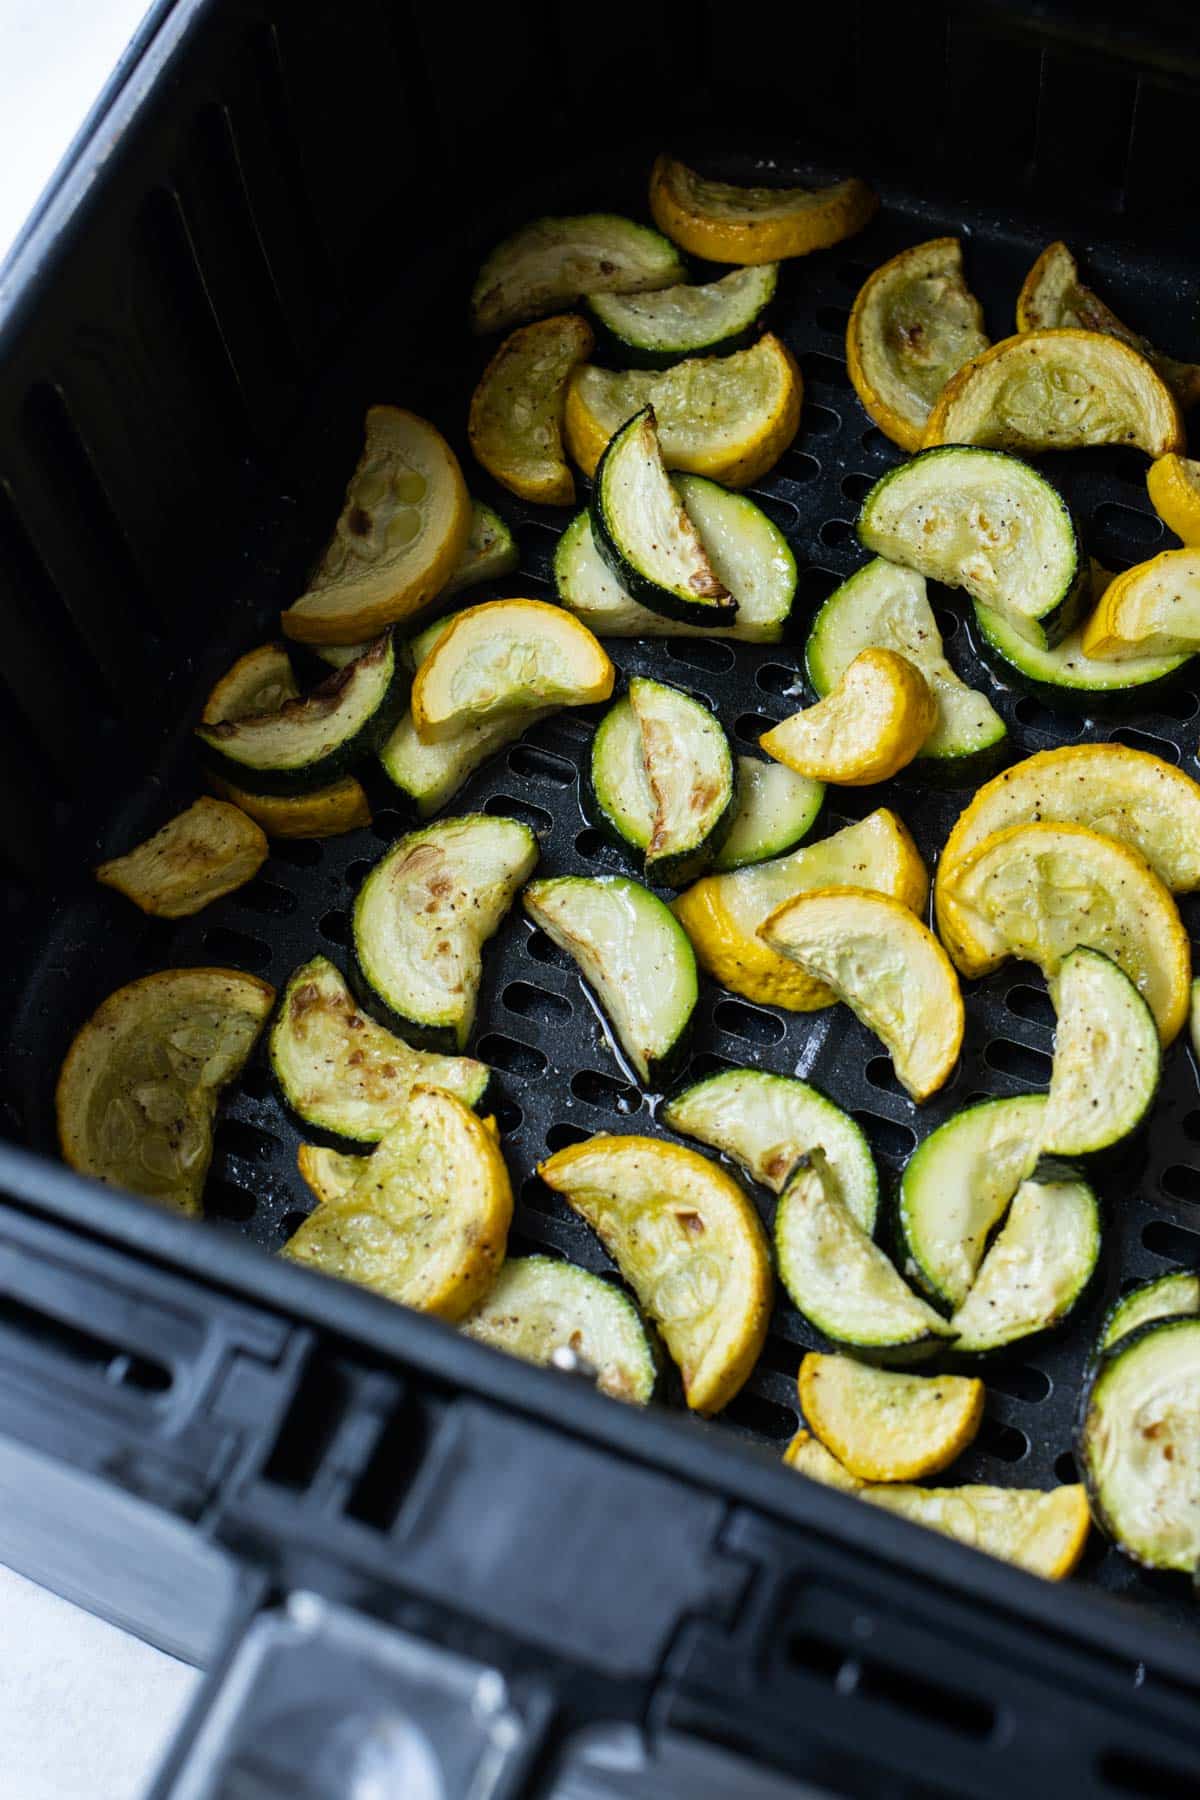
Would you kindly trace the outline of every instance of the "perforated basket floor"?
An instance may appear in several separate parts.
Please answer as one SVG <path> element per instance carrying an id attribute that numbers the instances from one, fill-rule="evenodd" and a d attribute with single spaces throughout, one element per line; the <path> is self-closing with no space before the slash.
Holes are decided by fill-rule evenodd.
<path id="1" fill-rule="evenodd" d="M 377 778 L 374 827 L 330 842 L 276 843 L 260 879 L 184 924 L 154 922 L 83 881 L 49 915 L 11 1038 L 9 1091 L 26 1141 L 53 1153 L 53 1076 L 72 1031 L 111 988 L 149 969 L 209 960 L 244 967 L 282 986 L 295 966 L 319 950 L 350 966 L 349 906 L 365 872 L 408 823 Z M 948 231 L 967 235 L 968 274 L 995 338 L 1008 333 L 1019 280 L 1060 220 L 1041 230 L 959 213 L 943 216 L 892 192 L 878 221 L 853 244 L 785 267 L 772 323 L 804 368 L 805 400 L 800 436 L 754 495 L 785 531 L 797 556 L 803 602 L 814 605 L 863 559 L 852 528 L 862 494 L 900 455 L 863 414 L 846 377 L 842 340 L 850 302 L 868 270 L 905 245 Z M 545 1153 L 598 1130 L 658 1131 L 655 1097 L 640 1093 L 617 1062 L 596 1009 L 569 963 L 516 909 L 489 948 L 473 1050 L 498 1071 L 504 1144 L 517 1198 L 511 1250 L 555 1252 L 603 1273 L 610 1267 L 595 1238 L 531 1173 Z M 1107 1230 L 1101 1281 L 1062 1336 L 987 1363 L 988 1411 L 979 1439 L 945 1478 L 1041 1486 L 1072 1477 L 1071 1430 L 1083 1366 L 1103 1310 L 1124 1287 L 1195 1259 L 1200 1245 L 1200 1087 L 1184 1044 L 1172 1048 L 1150 1139 L 1134 1174 L 1102 1184 Z M 745 1003 L 704 983 L 686 1079 L 724 1067 L 753 1065 L 810 1079 L 862 1122 L 886 1179 L 895 1177 L 918 1140 L 970 1100 L 1035 1089 L 1049 1076 L 1053 1014 L 1037 972 L 1013 965 L 968 990 L 965 1052 L 952 1082 L 919 1112 L 898 1087 L 878 1043 L 843 1009 L 794 1016 Z M 401 347 L 389 298 L 331 370 L 290 455 L 275 507 L 249 541 L 229 586 L 240 597 L 228 635 L 200 651 L 189 703 L 234 655 L 271 631 L 297 547 L 314 552 L 355 451 L 349 425 L 367 401 L 388 397 L 428 412 L 462 447 L 466 400 L 485 353 L 458 328 L 470 256 L 430 281 L 418 348 Z M 620 870 L 622 863 L 581 814 L 579 783 L 596 715 L 562 713 L 488 765 L 462 790 L 451 810 L 514 813 L 538 832 L 542 874 Z M 262 1051 L 223 1108 L 207 1197 L 209 1216 L 276 1250 L 311 1204 L 294 1166 L 299 1131 L 278 1100 Z M 962 606 L 948 594 L 938 600 L 949 656 L 962 675 L 991 696 L 1008 724 L 1014 757 L 1057 744 L 1113 738 L 1150 750 L 1196 774 L 1200 663 L 1147 709 L 1096 719 L 1055 711 L 999 682 L 971 647 Z M 710 702 L 743 749 L 798 703 L 800 646 L 760 648 L 680 640 L 609 645 L 622 674 L 650 672 Z M 1144 492 L 1145 459 L 1131 452 L 1095 452 L 1046 462 L 1079 513 L 1089 551 L 1113 568 L 1144 558 L 1165 542 Z M 802 1350 L 818 1340 L 782 1299 L 759 1368 L 714 1428 L 781 1448 L 796 1427 L 795 1374 Z M 1186 271 L 1076 243 L 1096 284 L 1120 311 L 1176 352 L 1189 342 Z M 886 803 L 906 820 L 931 868 L 966 794 L 928 788 L 918 768 L 874 790 L 831 794 L 815 836 Z M 533 511 L 494 491 L 467 460 L 470 483 L 518 528 L 522 574 L 491 592 L 551 595 L 552 547 L 569 514 Z M 195 791 L 195 768 L 184 754 L 136 795 L 120 795 L 95 837 L 108 853 L 125 847 Z M 1192 1606 L 1183 1590 L 1147 1580 L 1095 1538 L 1085 1568 L 1096 1581 L 1183 1616 Z M 640 182 L 632 171 L 560 185 L 553 204 L 640 207 Z M 752 165 L 729 161 L 729 175 L 744 178 Z M 1200 915 L 1184 901 L 1189 930 Z"/>

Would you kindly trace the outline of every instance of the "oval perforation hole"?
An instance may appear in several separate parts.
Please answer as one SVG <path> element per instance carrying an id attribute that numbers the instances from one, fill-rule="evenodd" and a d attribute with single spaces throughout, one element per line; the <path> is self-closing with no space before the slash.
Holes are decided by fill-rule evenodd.
<path id="1" fill-rule="evenodd" d="M 1183 687 L 1174 687 L 1165 692 L 1155 691 L 1154 702 L 1156 709 L 1164 715 L 1178 722 L 1186 722 L 1193 718 L 1200 707 L 1200 700 L 1193 690 Z"/>
<path id="2" fill-rule="evenodd" d="M 784 532 L 794 531 L 799 527 L 801 520 L 800 509 L 793 500 L 775 495 L 756 488 L 746 490 L 757 506 Z M 806 462 L 815 460 L 804 456 Z M 805 479 L 798 475 L 794 479 Z M 704 643 L 710 640 L 696 640 Z"/>
<path id="3" fill-rule="evenodd" d="M 907 1092 L 897 1078 L 890 1056 L 881 1055 L 870 1058 L 865 1067 L 865 1073 L 868 1081 L 880 1091 L 902 1098 L 908 1098 Z"/>
<path id="4" fill-rule="evenodd" d="M 777 1043 L 784 1037 L 786 1028 L 781 1020 L 775 1015 L 737 1000 L 728 999 L 717 1002 L 713 1012 L 714 1021 L 721 1030 L 744 1041 L 763 1046 Z"/>
<path id="5" fill-rule="evenodd" d="M 853 472 L 843 476 L 840 484 L 841 492 L 847 499 L 860 504 L 875 484 L 875 477 L 862 472 Z"/>
<path id="6" fill-rule="evenodd" d="M 545 1072 L 549 1065 L 546 1057 L 537 1048 L 499 1032 L 490 1032 L 479 1041 L 476 1053 L 479 1059 L 493 1067 L 526 1078 L 533 1078 Z"/>
<path id="7" fill-rule="evenodd" d="M 328 942 L 343 948 L 349 947 L 353 941 L 352 927 L 349 913 L 342 909 L 333 909 L 322 916 L 317 927 L 319 934 Z"/>
<path id="8" fill-rule="evenodd" d="M 548 1026 L 571 1016 L 573 1008 L 567 998 L 522 981 L 508 983 L 502 994 L 502 1001 L 506 1009 L 521 1016 L 528 1017 Z"/>
<path id="9" fill-rule="evenodd" d="M 578 854 L 586 861 L 607 864 L 610 868 L 621 865 L 621 859 L 615 847 L 599 829 L 592 827 L 586 827 L 577 834 L 574 840 L 574 846 Z"/>
<path id="10" fill-rule="evenodd" d="M 849 521 L 836 518 L 823 523 L 818 534 L 820 540 L 826 547 L 837 548 L 855 539 L 855 526 Z"/>
<path id="11" fill-rule="evenodd" d="M 240 1091 L 251 1098 L 262 1101 L 272 1098 L 276 1090 L 276 1083 L 272 1072 L 267 1066 L 252 1064 L 245 1069 L 239 1079 Z"/>
<path id="12" fill-rule="evenodd" d="M 1029 1084 L 1043 1086 L 1048 1083 L 1052 1067 L 1052 1059 L 1042 1052 L 1006 1039 L 993 1039 L 986 1045 L 983 1056 L 989 1067 Z"/>
<path id="13" fill-rule="evenodd" d="M 362 883 L 376 864 L 368 859 L 356 859 L 346 866 L 343 877 L 344 883 L 351 892 L 357 892 Z"/>
<path id="14" fill-rule="evenodd" d="M 1068 715 L 1053 711 L 1032 695 L 1023 695 L 1015 702 L 1014 713 L 1019 722 L 1031 729 L 1047 732 L 1054 732 L 1061 737 L 1073 738 L 1078 736 L 1082 728 L 1081 723 Z"/>
<path id="15" fill-rule="evenodd" d="M 520 1197 L 522 1204 L 541 1216 L 563 1219 L 577 1219 L 566 1200 L 537 1176 L 533 1174 L 521 1184 Z"/>
<path id="16" fill-rule="evenodd" d="M 203 942 L 206 950 L 210 951 L 216 962 L 254 969 L 264 969 L 272 962 L 273 954 L 272 947 L 260 939 L 219 925 L 204 931 Z"/>
<path id="17" fill-rule="evenodd" d="M 1186 1114 L 1182 1122 L 1182 1127 L 1185 1134 L 1191 1141 L 1200 1143 L 1200 1110 L 1194 1110 Z"/>
<path id="18" fill-rule="evenodd" d="M 713 640 L 683 638 L 679 639 L 668 639 L 665 647 L 667 656 L 672 660 L 685 666 L 717 672 L 723 672 L 733 667 L 735 660 L 734 652 L 729 645 Z"/>
<path id="19" fill-rule="evenodd" d="M 1200 1170 L 1185 1164 L 1178 1163 L 1169 1166 L 1162 1171 L 1159 1182 L 1163 1192 L 1173 1199 L 1192 1201 L 1200 1201 Z"/>
<path id="20" fill-rule="evenodd" d="M 537 961 L 564 969 L 570 969 L 574 967 L 573 961 L 567 952 L 554 943 L 552 939 L 538 928 L 533 928 L 526 939 L 526 947 L 531 956 Z"/>
<path id="21" fill-rule="evenodd" d="M 274 1134 L 241 1120 L 227 1117 L 220 1122 L 215 1133 L 215 1142 L 220 1152 L 248 1161 L 267 1162 L 281 1147 L 281 1142 Z"/>
<path id="22" fill-rule="evenodd" d="M 822 464 L 818 459 L 807 453 L 796 449 L 791 449 L 785 455 L 782 466 L 787 476 L 796 483 L 806 483 L 818 478 L 822 471 Z"/>
<path id="23" fill-rule="evenodd" d="M 526 743 L 519 743 L 509 751 L 507 759 L 508 767 L 518 775 L 564 787 L 571 786 L 575 778 L 575 768 L 568 760 L 538 746 Z"/>
<path id="24" fill-rule="evenodd" d="M 297 868 L 311 868 L 320 863 L 323 857 L 323 846 L 319 841 L 308 839 L 283 839 L 271 841 L 271 858 L 286 863 Z"/>
<path id="25" fill-rule="evenodd" d="M 310 1214 L 300 1209 L 293 1209 L 285 1213 L 280 1223 L 279 1232 L 280 1242 L 285 1243 L 290 1240 L 306 1221 Z"/>
<path id="26" fill-rule="evenodd" d="M 506 1096 L 488 1097 L 485 1109 L 494 1117 L 498 1131 L 504 1136 L 511 1135 L 520 1129 L 524 1122 L 524 1113 L 521 1107 Z"/>
<path id="27" fill-rule="evenodd" d="M 1155 543 L 1164 535 L 1163 522 L 1156 515 L 1117 501 L 1103 501 L 1095 508 L 1092 515 L 1093 528 L 1106 542 L 1117 546 L 1132 545 L 1135 558 L 1142 547 Z"/>
<path id="28" fill-rule="evenodd" d="M 1172 743 L 1155 735 L 1129 727 L 1125 727 L 1112 731 L 1109 735 L 1109 741 L 1121 744 L 1132 749 L 1148 752 L 1166 761 L 1177 764 L 1180 762 L 1180 753 L 1178 748 Z"/>
<path id="29" fill-rule="evenodd" d="M 502 793 L 490 796 L 485 802 L 483 810 L 490 815 L 511 818 L 525 824 L 539 837 L 547 836 L 553 829 L 554 821 L 552 816 L 541 808 L 529 802 Z"/>
<path id="30" fill-rule="evenodd" d="M 755 673 L 755 684 L 764 691 L 781 697 L 793 699 L 798 698 L 802 690 L 801 678 L 798 670 L 778 663 L 767 663 L 760 666 Z"/>
<path id="31" fill-rule="evenodd" d="M 861 435 L 860 442 L 863 449 L 873 456 L 892 455 L 898 454 L 898 448 L 879 427 L 871 426 Z"/>
<path id="32" fill-rule="evenodd" d="M 587 1141 L 593 1134 L 586 1129 L 567 1122 L 558 1122 L 547 1129 L 545 1136 L 545 1142 L 549 1152 L 554 1153 L 575 1144 Z"/>
<path id="33" fill-rule="evenodd" d="M 765 715 L 756 713 L 749 713 L 739 716 L 734 725 L 734 734 L 746 743 L 756 745 L 763 734 L 773 728 L 777 721 Z"/>
<path id="34" fill-rule="evenodd" d="M 1011 1464 L 1018 1462 L 1028 1454 L 1030 1446 L 1029 1441 L 1024 1432 L 989 1415 L 985 1414 L 975 1441 L 976 1447 L 988 1455 Z"/>
<path id="35" fill-rule="evenodd" d="M 689 1086 L 709 1076 L 735 1069 L 741 1066 L 736 1062 L 715 1052 L 707 1051 L 698 1054 L 692 1058 L 688 1065 L 681 1087 Z"/>
<path id="36" fill-rule="evenodd" d="M 374 813 L 370 829 L 375 837 L 385 842 L 389 842 L 403 835 L 410 828 L 410 824 L 399 811 L 385 808 Z"/>
<path id="37" fill-rule="evenodd" d="M 819 565 L 813 565 L 803 571 L 797 580 L 797 600 L 814 609 L 842 584 L 843 577 Z"/>
<path id="38" fill-rule="evenodd" d="M 916 1147 L 917 1136 L 914 1130 L 900 1122 L 894 1121 L 863 1109 L 853 1111 L 852 1116 L 862 1128 L 874 1153 L 890 1161 L 897 1162 L 906 1159 Z"/>
<path id="39" fill-rule="evenodd" d="M 814 436 L 827 436 L 837 433 L 841 427 L 841 415 L 830 407 L 806 399 L 802 415 L 802 432 L 805 437 Z"/>
<path id="40" fill-rule="evenodd" d="M 1056 1022 L 1055 1010 L 1047 992 L 1025 984 L 1019 984 L 1006 991 L 1005 1006 L 1015 1016 L 1040 1023 L 1053 1028 Z"/>
<path id="41" fill-rule="evenodd" d="M 571 1078 L 570 1088 L 573 1095 L 590 1106 L 620 1116 L 628 1116 L 638 1111 L 643 1103 L 640 1090 L 605 1073 L 585 1068 L 576 1072 Z"/>
<path id="42" fill-rule="evenodd" d="M 236 891 L 237 904 L 264 915 L 282 917 L 290 915 L 298 904 L 296 897 L 289 889 L 263 879 L 259 879 Z"/>
<path id="43" fill-rule="evenodd" d="M 204 1208 L 207 1215 L 233 1222 L 244 1223 L 254 1216 L 257 1206 L 257 1197 L 227 1177 L 210 1175 L 204 1190 Z"/>
<path id="44" fill-rule="evenodd" d="M 846 364 L 843 360 L 818 351 L 808 351 L 801 356 L 800 361 L 806 382 L 816 382 L 840 388 L 849 388 L 851 384 Z"/>
<path id="45" fill-rule="evenodd" d="M 1200 1255 L 1200 1232 L 1190 1230 L 1164 1220 L 1153 1220 L 1142 1229 L 1141 1238 L 1143 1246 L 1154 1254 L 1170 1261 L 1192 1267 Z"/>
<path id="46" fill-rule="evenodd" d="M 988 1385 L 1013 1398 L 1027 1403 L 1036 1404 L 1045 1400 L 1051 1392 L 1052 1384 L 1049 1377 L 1041 1370 L 1031 1365 L 1016 1365 L 1007 1367 L 1003 1366 L 988 1371 Z"/>

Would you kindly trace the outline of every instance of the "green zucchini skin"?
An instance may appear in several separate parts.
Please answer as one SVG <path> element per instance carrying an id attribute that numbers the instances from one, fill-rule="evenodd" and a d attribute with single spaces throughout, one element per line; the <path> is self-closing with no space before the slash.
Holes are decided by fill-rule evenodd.
<path id="1" fill-rule="evenodd" d="M 1105 1316 L 1098 1339 L 1095 1354 L 1097 1358 L 1133 1332 L 1148 1323 L 1155 1323 L 1170 1317 L 1194 1316 L 1200 1313 L 1200 1275 L 1190 1270 L 1178 1270 L 1140 1284 L 1118 1299 Z"/>
<path id="2" fill-rule="evenodd" d="M 735 270 L 715 282 L 703 284 L 701 291 L 715 299 L 719 289 L 725 303 L 706 327 L 700 324 L 677 331 L 673 337 L 661 323 L 656 331 L 652 317 L 638 318 L 639 311 L 650 315 L 666 306 L 686 284 L 638 295 L 594 294 L 586 297 L 586 307 L 597 328 L 600 344 L 624 366 L 663 370 L 692 355 L 723 356 L 748 347 L 761 334 L 766 313 L 776 293 L 778 265 L 765 264 Z"/>
<path id="3" fill-rule="evenodd" d="M 1162 1054 L 1158 1031 L 1146 1001 L 1126 975 L 1106 954 L 1080 945 L 1065 957 L 1049 988 L 1059 1017 L 1044 1127 L 1043 1157 L 1063 1159 L 1093 1173 L 1116 1168 L 1144 1138 L 1161 1084 Z M 1077 1117 L 1065 1127 L 1055 1119 L 1055 1103 L 1071 1073 L 1064 1060 L 1071 1043 L 1071 1032 L 1081 1030 L 1085 1033 L 1078 1062 L 1094 1071 L 1089 1086 L 1087 1074 L 1073 1092 L 1088 1116 L 1102 1121 L 1088 1132 Z M 1103 1027 L 1097 1052 L 1095 1036 L 1085 1034 L 1098 1009 Z M 1105 1041 L 1119 1046 L 1115 1068 L 1104 1056 Z"/>
<path id="4" fill-rule="evenodd" d="M 1096 687 L 1073 677 L 1063 662 L 1061 645 L 1046 653 L 1025 641 L 1003 618 L 977 605 L 970 610 L 970 637 L 976 653 L 1004 685 L 1014 686 L 1038 699 L 1050 709 L 1084 715 L 1123 716 L 1141 711 L 1177 684 L 1179 674 L 1191 657 L 1153 659 L 1158 668 L 1150 667 L 1136 682 L 1130 679 L 1131 664 L 1110 663 L 1111 670 L 1125 670 L 1125 684 Z"/>
<path id="5" fill-rule="evenodd" d="M 1149 1320 L 1119 1339 L 1099 1356 L 1081 1393 L 1076 1421 L 1074 1454 L 1095 1520 L 1121 1551 L 1142 1568 L 1176 1570 L 1195 1578 L 1196 1563 L 1189 1559 L 1186 1564 L 1161 1551 L 1156 1553 L 1152 1544 L 1133 1545 L 1115 1514 L 1099 1458 L 1093 1451 L 1093 1410 L 1106 1399 L 1105 1389 L 1118 1366 L 1128 1358 L 1140 1360 L 1150 1346 L 1170 1348 L 1175 1333 L 1181 1350 L 1193 1368 L 1200 1368 L 1200 1318 L 1190 1315 L 1171 1315 Z M 1155 1342 L 1162 1336 L 1162 1347 Z"/>
<path id="6" fill-rule="evenodd" d="M 386 741 L 407 704 L 411 680 L 389 632 L 376 641 L 359 659 L 331 675 L 302 699 L 284 704 L 296 710 L 297 720 L 316 699 L 319 706 L 327 702 L 347 704 L 356 686 L 370 679 L 378 685 L 378 699 L 368 717 L 359 720 L 333 748 L 305 763 L 285 768 L 258 768 L 240 758 L 234 749 L 244 720 L 197 728 L 199 753 L 207 768 L 249 793 L 284 796 L 308 793 L 337 781 L 367 759 Z"/>
<path id="7" fill-rule="evenodd" d="M 665 617 L 693 625 L 716 627 L 732 625 L 737 618 L 738 604 L 728 593 L 722 601 L 693 599 L 651 577 L 631 559 L 625 536 L 614 512 L 612 491 L 619 462 L 631 453 L 633 442 L 647 430 L 647 419 L 657 447 L 652 409 L 644 408 L 613 434 L 601 457 L 595 475 L 590 511 L 595 546 L 627 597 Z M 687 517 L 682 498 L 676 495 L 680 513 Z"/>

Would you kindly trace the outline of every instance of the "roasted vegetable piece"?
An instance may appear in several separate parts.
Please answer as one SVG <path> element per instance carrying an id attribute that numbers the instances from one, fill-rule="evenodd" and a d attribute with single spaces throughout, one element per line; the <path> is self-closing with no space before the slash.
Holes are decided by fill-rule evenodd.
<path id="1" fill-rule="evenodd" d="M 650 177 L 650 207 L 657 226 L 692 255 L 716 262 L 756 265 L 808 254 L 839 242 L 863 229 L 877 210 L 878 199 L 862 180 L 851 178 L 825 187 L 741 186 L 705 178 L 674 157 L 660 153 Z"/>
<path id="2" fill-rule="evenodd" d="M 1177 1271 L 1137 1286 L 1110 1309 L 1099 1339 L 1098 1350 L 1103 1352 L 1145 1324 L 1165 1318 L 1200 1314 L 1200 1275 L 1186 1271 Z"/>
<path id="3" fill-rule="evenodd" d="M 988 347 L 981 308 L 965 283 L 960 242 L 947 236 L 908 248 L 874 271 L 857 295 L 846 332 L 847 368 L 865 410 L 883 432 L 907 452 L 920 450 L 928 417 L 945 384 L 962 365 Z"/>
<path id="4" fill-rule="evenodd" d="M 701 285 L 678 285 L 641 295 L 589 294 L 586 302 L 593 319 L 602 327 L 621 362 L 634 366 L 662 369 L 687 356 L 708 353 L 724 354 L 751 343 L 762 315 L 774 295 L 777 281 L 777 265 L 769 263 L 757 267 L 736 269 L 716 281 Z"/>
<path id="5" fill-rule="evenodd" d="M 442 592 L 463 557 L 471 527 L 471 502 L 456 457 L 441 435 L 425 420 L 393 406 L 374 406 L 366 414 L 365 443 L 331 539 L 306 591 L 281 617 L 286 635 L 310 644 L 353 644 L 376 636 L 396 621 L 412 619 Z"/>
<path id="6" fill-rule="evenodd" d="M 573 369 L 583 362 L 593 346 L 593 333 L 585 320 L 577 315 L 563 315 L 520 328 L 502 343 L 485 370 L 472 396 L 468 434 L 475 459 L 499 482 L 522 499 L 548 505 L 571 505 L 575 496 L 575 483 L 563 450 L 562 429 L 566 383 Z"/>
<path id="7" fill-rule="evenodd" d="M 1200 546 L 1200 463 L 1180 455 L 1170 453 L 1154 461 L 1147 473 L 1147 490 L 1155 510 L 1166 525 L 1188 547 Z"/>
<path id="8" fill-rule="evenodd" d="M 603 293 L 634 293 L 668 287 L 683 280 L 686 272 L 675 246 L 654 231 L 618 215 L 597 213 L 535 219 L 499 244 L 485 260 L 476 282 L 471 301 L 473 328 L 480 333 L 506 329 L 524 319 L 551 313 L 585 295 Z"/>
<path id="9" fill-rule="evenodd" d="M 111 993 L 74 1036 L 59 1076 L 56 1099 L 59 1140 L 64 1160 L 79 1172 L 146 1197 L 186 1214 L 198 1213 L 211 1156 L 213 1120 L 220 1091 L 240 1073 L 273 1005 L 275 992 L 268 983 L 235 970 L 220 968 L 169 969 L 137 980 Z"/>
<path id="10" fill-rule="evenodd" d="M 528 716 L 550 707 L 590 705 L 608 699 L 614 684 L 614 667 L 597 639 L 584 625 L 556 606 L 529 598 L 488 602 L 457 614 L 417 669 L 411 692 L 412 721 L 421 740 L 433 744 L 457 738 L 466 726 L 487 724 L 515 715 Z"/>
<path id="11" fill-rule="evenodd" d="M 658 1373 L 654 1351 L 637 1308 L 628 1296 L 586 1270 L 547 1256 L 528 1256 L 508 1261 L 488 1294 L 463 1321 L 461 1329 L 468 1335 L 499 1350 L 537 1364 L 550 1364 L 557 1350 L 569 1350 L 595 1373 L 596 1385 L 611 1397 L 644 1406 L 653 1395 Z"/>
<path id="12" fill-rule="evenodd" d="M 766 1241 L 757 1213 L 735 1181 L 698 1153 L 653 1138 L 601 1135 L 563 1149 L 541 1164 L 537 1173 L 591 1225 L 629 1283 L 681 1371 L 687 1404 L 698 1413 L 716 1413 L 729 1403 L 749 1376 L 765 1339 L 773 1287 Z"/>
<path id="13" fill-rule="evenodd" d="M 808 1426 L 849 1473 L 870 1482 L 909 1481 L 942 1471 L 972 1442 L 983 1419 L 985 1392 L 982 1380 L 959 1376 L 926 1376 L 873 1367 L 848 1356 L 810 1352 L 802 1359 L 799 1376 L 799 1403 Z"/>
<path id="14" fill-rule="evenodd" d="M 1125 658 L 1188 656 L 1200 648 L 1200 551 L 1181 549 L 1163 553 L 1116 576 L 1106 588 L 1081 634 L 1081 648 L 1088 657 L 1119 662 Z"/>
<path id="15" fill-rule="evenodd" d="M 264 832 L 237 807 L 222 801 L 202 797 L 130 852 L 100 864 L 95 871 L 97 880 L 121 893 L 148 915 L 169 918 L 188 917 L 254 878 L 267 857 L 269 848 Z"/>
<path id="16" fill-rule="evenodd" d="M 913 759 L 935 726 L 938 707 L 928 684 L 918 668 L 898 652 L 881 648 L 865 648 L 853 657 L 825 698 L 785 719 L 759 738 L 760 748 L 800 774 L 834 784 L 863 787 L 890 778 Z"/>
<path id="17" fill-rule="evenodd" d="M 1101 1239 L 1099 1210 L 1095 1194 L 1085 1182 L 1071 1179 L 1067 1167 L 1044 1162 L 1018 1189 L 999 1232 L 988 1249 L 968 1295 L 950 1320 L 957 1334 L 956 1351 L 966 1354 L 985 1354 L 1055 1327 L 1073 1311 L 1090 1283 L 1099 1258 Z"/>
<path id="18" fill-rule="evenodd" d="M 1082 946 L 1066 956 L 1049 986 L 1057 1017 L 1054 1057 L 1040 1147 L 1046 1155 L 1068 1159 L 1107 1156 L 1146 1121 L 1157 1093 L 1162 1063 L 1157 1027 L 1146 1001 L 1114 961 L 1097 951 Z"/>

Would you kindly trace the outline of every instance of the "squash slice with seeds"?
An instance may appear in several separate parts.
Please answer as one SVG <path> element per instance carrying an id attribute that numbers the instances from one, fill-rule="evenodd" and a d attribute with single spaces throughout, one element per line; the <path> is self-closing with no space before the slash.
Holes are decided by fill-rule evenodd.
<path id="1" fill-rule="evenodd" d="M 856 1477 L 871 1482 L 912 1481 L 944 1470 L 973 1441 L 983 1420 L 985 1385 L 977 1378 L 958 1376 L 926 1376 L 873 1367 L 848 1356 L 808 1352 L 801 1362 L 798 1385 L 800 1405 L 807 1424 L 837 1460 Z"/>
<path id="2" fill-rule="evenodd" d="M 189 917 L 253 879 L 267 858 L 269 846 L 262 830 L 236 806 L 204 796 L 134 849 L 97 866 L 95 879 L 121 893 L 148 915 L 169 918 Z"/>
<path id="3" fill-rule="evenodd" d="M 751 266 L 804 255 L 840 242 L 863 229 L 877 211 L 878 199 L 862 180 L 853 177 L 824 187 L 742 186 L 706 178 L 665 152 L 657 158 L 650 177 L 650 208 L 658 228 L 692 255 L 716 262 Z"/>
<path id="4" fill-rule="evenodd" d="M 868 786 L 890 778 L 913 760 L 937 722 L 937 703 L 923 675 L 906 657 L 891 649 L 868 647 L 855 654 L 824 698 L 785 719 L 759 738 L 760 748 L 799 774 L 836 785 Z"/>
<path id="5" fill-rule="evenodd" d="M 454 739 L 467 727 L 522 716 L 527 724 L 531 713 L 558 707 L 591 705 L 611 697 L 615 676 L 613 665 L 597 639 L 584 625 L 557 606 L 530 598 L 488 602 L 457 614 L 417 669 L 411 692 L 411 718 L 421 740 L 432 745 Z"/>
<path id="6" fill-rule="evenodd" d="M 1120 663 L 1123 658 L 1187 656 L 1200 649 L 1200 550 L 1180 549 L 1167 551 L 1116 576 L 1105 589 L 1080 638 L 1082 651 L 1090 658 Z"/>
<path id="7" fill-rule="evenodd" d="M 472 452 L 484 470 L 521 499 L 546 505 L 570 505 L 575 499 L 575 483 L 563 450 L 562 432 L 565 386 L 573 370 L 585 360 L 593 345 L 593 334 L 585 319 L 577 315 L 563 315 L 520 328 L 504 341 L 486 368 L 472 396 L 468 430 Z"/>

